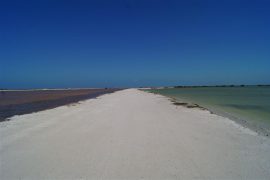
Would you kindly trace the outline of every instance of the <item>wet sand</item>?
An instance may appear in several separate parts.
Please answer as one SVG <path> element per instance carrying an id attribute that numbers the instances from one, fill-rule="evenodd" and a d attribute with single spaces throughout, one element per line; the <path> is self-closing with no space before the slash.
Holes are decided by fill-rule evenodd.
<path id="1" fill-rule="evenodd" d="M 110 94 L 106 94 L 94 99 L 84 101 L 74 106 L 63 106 L 35 113 L 12 117 L 10 121 L 0 122 L 0 135 L 1 139 L 0 148 L 0 179 L 270 179 L 270 139 L 259 135 L 254 132 L 239 125 L 229 119 L 210 113 L 208 111 L 195 108 L 188 108 L 174 105 L 168 98 L 134 89 L 128 89 Z"/>
<path id="2" fill-rule="evenodd" d="M 26 90 L 14 91 L 16 90 L 10 91 L 0 91 L 0 122 L 6 120 L 11 116 L 25 114 L 43 110 L 53 108 L 64 105 L 77 102 L 83 100 L 96 97 L 103 94 L 110 93 L 114 92 L 119 89 L 69 89 L 65 90 Z"/>

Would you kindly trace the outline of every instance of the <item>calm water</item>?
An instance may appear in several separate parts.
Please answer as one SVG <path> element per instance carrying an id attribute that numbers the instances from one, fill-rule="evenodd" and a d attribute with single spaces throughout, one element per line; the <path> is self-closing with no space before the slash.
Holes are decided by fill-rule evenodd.
<path id="1" fill-rule="evenodd" d="M 248 87 L 210 87 L 188 88 L 179 88 L 157 89 L 150 90 L 151 92 L 160 93 L 160 94 L 175 98 L 180 101 L 185 102 L 195 103 L 207 108 L 219 114 L 227 116 L 231 118 L 240 120 L 246 123 L 247 126 L 252 127 L 263 132 L 270 132 L 270 86 L 261 87 L 253 86 Z"/>
<path id="2" fill-rule="evenodd" d="M 44 90 L 22 91 L 0 91 L 0 122 L 3 121 L 8 120 L 8 118 L 17 115 L 27 114 L 30 113 L 65 105 L 83 100 L 94 98 L 101 95 L 114 92 L 120 89 L 76 89 L 78 90 L 72 89 L 74 90 Z"/>

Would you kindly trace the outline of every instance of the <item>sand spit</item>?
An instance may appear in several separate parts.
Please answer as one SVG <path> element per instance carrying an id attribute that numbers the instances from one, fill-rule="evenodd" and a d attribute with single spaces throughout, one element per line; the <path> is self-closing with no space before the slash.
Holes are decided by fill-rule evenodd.
<path id="1" fill-rule="evenodd" d="M 129 179 L 270 179 L 270 139 L 259 135 L 241 126 L 226 118 L 195 108 L 189 108 L 173 105 L 166 97 L 145 92 L 134 89 L 129 89 L 101 96 L 97 98 L 84 101 L 74 106 L 62 106 L 57 108 L 19 116 L 14 116 L 10 121 L 0 122 L 0 179 Z"/>

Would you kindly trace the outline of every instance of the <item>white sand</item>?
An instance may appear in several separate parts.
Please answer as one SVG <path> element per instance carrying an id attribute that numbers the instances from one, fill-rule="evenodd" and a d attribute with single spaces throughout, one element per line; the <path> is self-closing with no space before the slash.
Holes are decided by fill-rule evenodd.
<path id="1" fill-rule="evenodd" d="M 104 95 L 96 99 L 88 100 L 74 106 L 66 106 L 31 114 L 13 117 L 11 121 L 0 123 L 0 179 L 76 179 L 80 178 L 87 179 L 270 179 L 270 140 L 238 125 L 231 120 L 196 109 L 189 109 L 179 106 L 172 105 L 167 98 L 133 89 L 129 89 L 111 94 Z"/>

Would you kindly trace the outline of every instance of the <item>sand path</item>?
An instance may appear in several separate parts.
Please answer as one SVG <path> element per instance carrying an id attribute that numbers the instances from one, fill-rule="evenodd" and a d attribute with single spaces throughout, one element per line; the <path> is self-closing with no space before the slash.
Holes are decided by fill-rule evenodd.
<path id="1" fill-rule="evenodd" d="M 165 97 L 144 92 L 134 89 L 129 89 L 105 95 L 98 98 L 84 101 L 79 104 L 71 106 L 64 106 L 53 109 L 31 114 L 13 117 L 11 121 L 0 123 L 0 179 L 128 179 L 270 179 L 270 143 L 269 138 L 256 135 L 255 133 L 236 124 L 232 121 L 205 111 L 196 109 L 188 109 L 184 107 L 172 105 L 170 101 Z"/>

